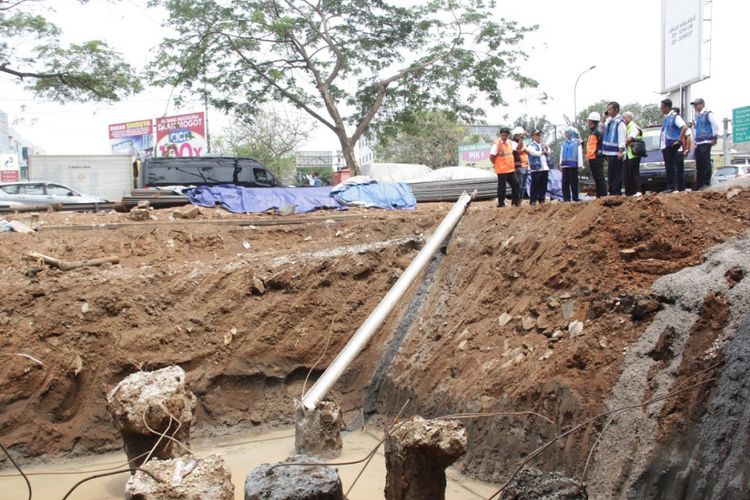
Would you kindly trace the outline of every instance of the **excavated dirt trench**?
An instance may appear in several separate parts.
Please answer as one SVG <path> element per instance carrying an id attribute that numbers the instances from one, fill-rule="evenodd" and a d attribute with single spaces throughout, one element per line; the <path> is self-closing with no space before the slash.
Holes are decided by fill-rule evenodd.
<path id="1" fill-rule="evenodd" d="M 313 379 L 324 369 L 399 276 L 451 205 L 430 203 L 408 213 L 351 211 L 344 219 L 333 213 L 307 215 L 303 224 L 259 225 L 294 221 L 283 217 L 235 216 L 207 209 L 195 223 L 169 221 L 170 210 L 153 211 L 157 221 L 128 225 L 126 215 L 41 214 L 38 219 L 51 227 L 32 235 L 5 233 L 0 241 L 3 288 L 0 310 L 0 440 L 22 457 L 95 453 L 121 446 L 104 404 L 104 394 L 128 374 L 178 363 L 187 373 L 189 387 L 199 398 L 194 436 L 204 436 L 290 424 L 308 371 Z M 727 196 L 723 193 L 691 193 L 499 210 L 490 203 L 473 203 L 454 232 L 448 245 L 336 387 L 349 425 L 358 425 L 362 415 L 375 419 L 394 416 L 408 398 L 407 413 L 428 417 L 465 412 L 537 412 L 555 423 L 531 415 L 468 418 L 469 450 L 459 467 L 476 477 L 502 483 L 527 454 L 562 432 L 608 408 L 629 353 L 671 299 L 650 289 L 658 278 L 701 263 L 708 249 L 744 233 L 750 226 L 750 190 Z M 727 294 L 707 298 L 703 320 L 689 335 L 672 387 L 716 363 L 704 358 L 704 347 L 716 344 L 719 362 L 729 316 L 721 313 Z M 534 466 L 581 477 L 590 450 L 606 422 L 600 419 L 559 441 L 529 463 Z M 653 438 L 659 443 L 700 421 L 715 386 L 709 382 L 663 406 Z M 119 254 L 121 264 L 62 272 L 20 258 L 28 250 L 72 261 Z M 650 359 L 673 358 L 668 330 Z M 741 282 L 749 270 L 739 267 L 727 279 Z M 584 328 L 573 337 L 567 328 L 577 320 Z M 77 230 L 60 226 L 114 224 Z M 41 365 L 15 353 L 32 355 Z M 225 224 L 239 218 L 244 225 Z"/>

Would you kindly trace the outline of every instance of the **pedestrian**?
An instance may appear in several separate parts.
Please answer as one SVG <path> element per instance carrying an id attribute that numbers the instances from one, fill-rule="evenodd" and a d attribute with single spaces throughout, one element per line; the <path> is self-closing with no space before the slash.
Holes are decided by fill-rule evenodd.
<path id="1" fill-rule="evenodd" d="M 322 186 L 322 181 L 319 176 L 320 175 L 316 172 L 315 171 L 312 175 L 311 185 L 315 187 L 319 187 Z"/>
<path id="2" fill-rule="evenodd" d="M 528 154 L 525 143 L 526 132 L 522 127 L 518 126 L 511 131 L 511 138 L 514 143 L 514 161 L 516 173 L 520 187 L 522 197 L 529 197 L 527 182 L 528 184 L 529 161 Z"/>
<path id="3" fill-rule="evenodd" d="M 660 105 L 660 109 L 664 117 L 661 133 L 660 146 L 665 164 L 667 183 L 666 193 L 684 190 L 684 156 L 689 153 L 689 149 L 685 150 L 683 145 L 686 140 L 686 135 L 687 127 L 683 119 L 673 108 L 671 100 L 667 98 L 661 101 Z"/>
<path id="4" fill-rule="evenodd" d="M 499 133 L 499 137 L 493 144 L 490 151 L 490 160 L 494 166 L 498 181 L 497 191 L 498 207 L 504 207 L 506 196 L 506 183 L 509 183 L 511 188 L 511 201 L 513 206 L 520 206 L 520 192 L 518 180 L 515 173 L 514 150 L 515 146 L 509 138 L 511 130 L 507 127 L 501 127 Z"/>
<path id="5" fill-rule="evenodd" d="M 561 151 L 560 167 L 562 174 L 563 201 L 579 201 L 578 173 L 583 167 L 583 156 L 580 136 L 577 130 L 572 127 L 567 127 L 564 132 L 564 140 Z"/>
<path id="6" fill-rule="evenodd" d="M 537 203 L 543 204 L 545 200 L 547 191 L 549 171 L 548 157 L 549 147 L 541 143 L 541 130 L 533 130 L 531 137 L 532 141 L 527 148 L 531 181 L 530 190 L 530 203 L 533 207 Z"/>
<path id="7" fill-rule="evenodd" d="M 601 114 L 595 111 L 590 113 L 587 119 L 587 125 L 590 132 L 586 147 L 586 157 L 588 161 L 590 170 L 595 183 L 597 198 L 607 196 L 607 183 L 604 174 L 604 164 L 605 158 L 602 153 L 602 133 L 600 129 Z"/>
<path id="8" fill-rule="evenodd" d="M 635 121 L 634 116 L 632 112 L 627 111 L 622 114 L 624 122 L 626 123 L 626 157 L 624 161 L 624 168 L 623 183 L 626 196 L 630 196 L 639 195 L 641 190 L 640 167 L 641 157 L 635 154 L 633 150 L 633 142 L 639 140 L 643 141 L 643 135 L 642 131 Z"/>
<path id="9" fill-rule="evenodd" d="M 626 126 L 619 112 L 620 108 L 619 103 L 613 101 L 608 104 L 606 113 L 608 118 L 603 136 L 602 147 L 603 154 L 607 157 L 609 195 L 620 195 L 622 188 L 622 174 L 626 143 Z"/>
<path id="10" fill-rule="evenodd" d="M 719 132 L 719 124 L 714 115 L 711 111 L 705 110 L 705 102 L 703 98 L 698 98 L 691 102 L 695 111 L 693 124 L 694 128 L 694 140 L 696 147 L 695 155 L 696 167 L 696 180 L 695 189 L 699 190 L 704 188 L 710 186 L 712 174 L 711 152 L 712 146 L 716 145 Z"/>

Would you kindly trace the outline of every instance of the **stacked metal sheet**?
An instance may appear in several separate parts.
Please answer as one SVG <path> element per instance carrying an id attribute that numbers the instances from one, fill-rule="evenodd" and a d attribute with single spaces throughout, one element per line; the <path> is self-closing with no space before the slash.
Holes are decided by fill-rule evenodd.
<path id="1" fill-rule="evenodd" d="M 487 200 L 496 198 L 497 194 L 497 180 L 490 178 L 482 178 L 478 179 L 464 179 L 444 181 L 436 181 L 407 183 L 410 187 L 418 203 L 423 202 L 457 201 L 461 194 L 465 191 L 470 193 L 476 190 L 477 192 L 475 200 Z"/>

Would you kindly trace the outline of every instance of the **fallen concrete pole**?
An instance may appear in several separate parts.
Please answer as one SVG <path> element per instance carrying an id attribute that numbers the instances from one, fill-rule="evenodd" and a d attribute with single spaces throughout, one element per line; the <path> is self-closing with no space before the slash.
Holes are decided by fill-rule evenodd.
<path id="1" fill-rule="evenodd" d="M 467 438 L 465 426 L 457 420 L 426 420 L 418 415 L 397 425 L 393 432 L 388 436 L 385 443 L 386 475 L 385 498 L 389 500 L 439 500 L 445 498 L 446 480 L 445 469 L 465 453 L 467 449 Z"/>
<path id="2" fill-rule="evenodd" d="M 472 196 L 464 192 L 420 251 L 398 280 L 360 327 L 318 380 L 304 396 L 302 402 L 305 407 L 310 410 L 314 409 L 343 374 L 350 364 L 363 349 L 393 309 L 451 232 L 462 216 Z"/>

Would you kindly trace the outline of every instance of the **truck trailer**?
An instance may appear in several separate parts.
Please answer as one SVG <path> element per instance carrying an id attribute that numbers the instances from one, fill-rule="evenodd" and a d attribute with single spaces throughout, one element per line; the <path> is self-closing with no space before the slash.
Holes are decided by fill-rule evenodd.
<path id="1" fill-rule="evenodd" d="M 109 201 L 118 201 L 130 193 L 135 186 L 134 166 L 130 155 L 31 155 L 28 159 L 28 177 L 29 181 L 52 182 L 63 184 L 83 193 L 100 197 Z"/>

